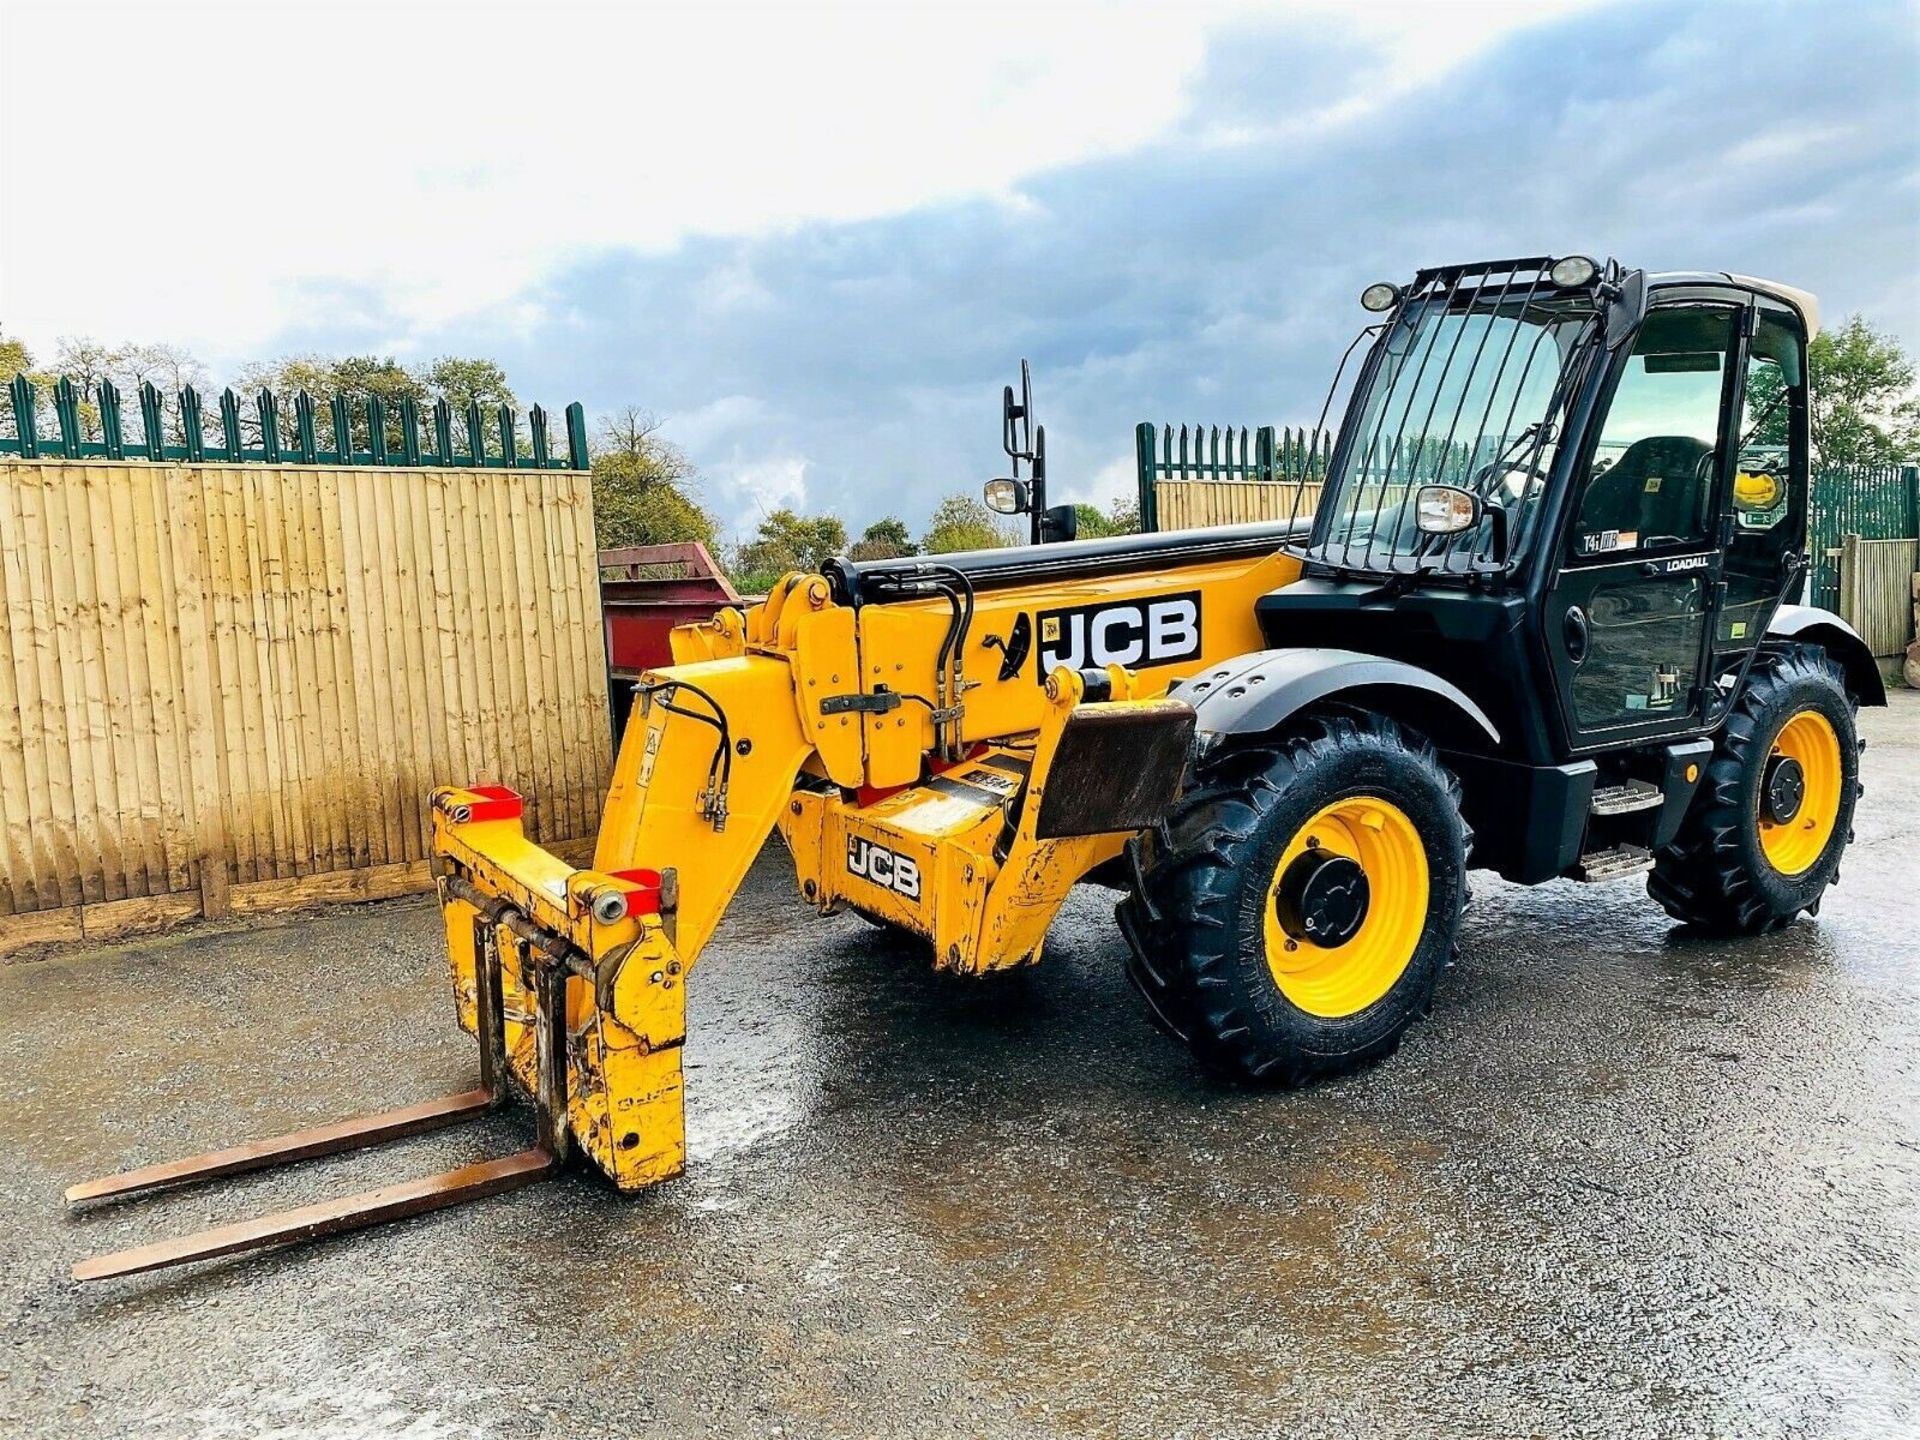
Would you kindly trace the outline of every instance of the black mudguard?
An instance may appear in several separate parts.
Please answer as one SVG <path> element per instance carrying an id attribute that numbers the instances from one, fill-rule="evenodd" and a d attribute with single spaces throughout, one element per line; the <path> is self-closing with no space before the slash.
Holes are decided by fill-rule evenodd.
<path id="1" fill-rule="evenodd" d="M 1458 687 L 1435 674 L 1408 663 L 1344 649 L 1286 648 L 1254 652 L 1231 659 L 1178 684 L 1168 693 L 1194 706 L 1201 745 L 1209 745 L 1213 736 L 1265 734 L 1315 702 L 1336 698 L 1364 709 L 1381 711 L 1418 729 L 1443 748 L 1486 750 L 1499 745 L 1499 732 L 1481 708 Z"/>

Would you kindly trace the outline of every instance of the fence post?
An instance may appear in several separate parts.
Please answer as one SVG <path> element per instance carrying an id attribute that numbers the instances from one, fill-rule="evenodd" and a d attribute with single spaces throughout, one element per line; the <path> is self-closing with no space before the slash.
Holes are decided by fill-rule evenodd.
<path id="1" fill-rule="evenodd" d="M 178 397 L 183 431 L 183 445 L 188 463 L 202 463 L 205 459 L 205 441 L 200 398 L 192 385 L 186 385 L 181 390 Z"/>
<path id="2" fill-rule="evenodd" d="M 203 490 L 188 470 L 170 465 L 166 478 L 176 597 L 176 616 L 194 820 L 194 848 L 202 914 L 213 919 L 229 913 L 228 837 L 220 759 L 218 679 L 211 650 L 211 608 L 203 559 Z"/>
<path id="3" fill-rule="evenodd" d="M 450 406 L 445 398 L 441 397 L 434 403 L 433 420 L 437 453 L 436 460 L 439 465 L 450 466 L 454 464 L 451 414 Z"/>
<path id="4" fill-rule="evenodd" d="M 157 387 L 150 380 L 142 382 L 138 392 L 141 410 L 146 459 L 156 462 L 165 460 L 165 448 L 163 400 Z"/>
<path id="5" fill-rule="evenodd" d="M 121 403 L 120 392 L 110 379 L 103 378 L 99 383 L 97 392 L 103 443 L 106 457 L 115 460 L 124 459 Z"/>
<path id="6" fill-rule="evenodd" d="M 583 408 L 580 402 L 576 401 L 567 406 L 564 412 L 568 439 L 570 467 L 582 471 L 590 469 L 589 449 Z"/>
<path id="7" fill-rule="evenodd" d="M 79 409 L 78 390 L 69 377 L 62 376 L 54 387 L 56 413 L 62 436 L 62 448 L 65 458 L 77 460 L 82 456 L 82 431 Z"/>
<path id="8" fill-rule="evenodd" d="M 225 459 L 232 463 L 241 463 L 245 460 L 239 416 L 238 399 L 231 387 L 226 387 L 220 398 L 221 423 L 224 447 L 227 453 Z"/>
<path id="9" fill-rule="evenodd" d="M 25 459 L 36 459 L 39 453 L 34 409 L 35 389 L 24 372 L 14 376 L 9 386 L 10 398 L 15 417 L 16 435 L 20 455 Z"/>
<path id="10" fill-rule="evenodd" d="M 307 465 L 317 463 L 318 451 L 314 403 L 310 394 L 303 390 L 296 393 L 294 403 L 296 447 L 299 460 Z"/>
<path id="11" fill-rule="evenodd" d="M 482 411 L 477 400 L 470 400 L 466 410 L 466 425 L 470 464 L 476 467 L 484 466 L 486 462 Z"/>
<path id="12" fill-rule="evenodd" d="M 549 468 L 550 458 L 547 416 L 542 406 L 535 404 L 529 410 L 529 422 L 534 468 Z"/>
<path id="13" fill-rule="evenodd" d="M 1155 504 L 1156 455 L 1155 428 L 1151 423 L 1141 422 L 1136 427 L 1136 454 L 1138 493 L 1139 524 L 1142 534 L 1157 530 L 1157 514 Z"/>

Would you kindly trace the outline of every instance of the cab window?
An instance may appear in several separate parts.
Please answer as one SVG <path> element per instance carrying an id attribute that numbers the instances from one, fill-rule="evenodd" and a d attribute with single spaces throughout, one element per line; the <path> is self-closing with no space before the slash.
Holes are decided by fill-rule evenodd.
<path id="1" fill-rule="evenodd" d="M 1711 511 L 1723 400 L 1739 312 L 1728 306 L 1659 307 L 1649 314 L 1618 383 L 1591 459 L 1570 543 L 1572 559 L 1616 557 L 1629 553 L 1705 543 L 1713 532 Z"/>
<path id="2" fill-rule="evenodd" d="M 1799 336 L 1781 317 L 1764 312 L 1756 325 L 1747 367 L 1741 432 L 1732 497 L 1737 531 L 1751 533 L 1772 530 L 1789 517 L 1791 423 L 1804 391 Z"/>

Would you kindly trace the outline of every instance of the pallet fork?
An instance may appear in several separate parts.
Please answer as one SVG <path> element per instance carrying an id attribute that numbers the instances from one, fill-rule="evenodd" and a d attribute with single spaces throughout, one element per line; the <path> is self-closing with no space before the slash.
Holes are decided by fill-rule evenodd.
<path id="1" fill-rule="evenodd" d="M 103 1280 L 364 1229 L 518 1189 L 558 1172 L 568 1156 L 567 1077 L 561 1016 L 567 969 L 562 961 L 529 944 L 515 949 L 533 969 L 528 988 L 537 996 L 535 1020 L 539 1084 L 533 1099 L 537 1120 L 536 1143 L 529 1149 L 426 1176 L 82 1260 L 71 1269 L 74 1281 Z M 213 1152 L 136 1169 L 69 1187 L 64 1194 L 69 1207 L 130 1198 L 186 1184 L 284 1166 L 324 1156 L 350 1152 L 457 1125 L 503 1107 L 509 1099 L 498 905 L 474 918 L 480 1082 L 474 1089 L 401 1107 L 248 1142 Z"/>

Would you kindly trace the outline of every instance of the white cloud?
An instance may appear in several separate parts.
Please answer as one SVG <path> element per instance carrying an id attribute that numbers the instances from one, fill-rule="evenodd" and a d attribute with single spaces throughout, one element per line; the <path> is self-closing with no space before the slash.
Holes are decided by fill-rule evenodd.
<path id="1" fill-rule="evenodd" d="M 718 445 L 737 431 L 754 426 L 768 415 L 767 405 L 757 397 L 736 394 L 724 396 L 693 409 L 672 413 L 665 418 L 676 443 L 690 448 L 704 450 Z"/>
<path id="2" fill-rule="evenodd" d="M 739 538 L 752 534 L 762 517 L 782 507 L 801 511 L 807 509 L 807 460 L 799 456 L 777 455 L 714 466 L 712 474 L 720 493 L 713 508 L 724 532 Z"/>
<path id="3" fill-rule="evenodd" d="M 1790 123 L 1765 131 L 1746 140 L 1727 151 L 1722 159 L 1729 165 L 1774 163 L 1795 158 L 1813 150 L 1833 147 L 1857 134 L 1860 127 L 1848 124 L 1817 126 Z"/>
<path id="4" fill-rule="evenodd" d="M 361 6 L 305 0 L 245 5 L 0 2 L 0 50 L 9 58 L 0 92 L 0 320 L 43 348 L 61 334 L 172 339 L 223 365 L 283 336 L 322 332 L 343 318 L 303 304 L 315 284 L 353 288 L 395 351 L 414 354 L 451 320 L 478 315 L 511 332 L 538 323 L 540 279 L 564 261 L 607 248 L 666 249 L 690 234 L 761 234 L 809 220 L 869 218 L 963 197 L 1014 195 L 1021 177 L 1138 146 L 1178 124 L 1209 38 L 1249 13 L 1243 0 L 1180 6 L 1081 3 L 935 6 L 478 4 L 431 0 Z M 1367 95 L 1415 83 L 1565 2 L 1315 4 L 1293 6 L 1385 46 L 1385 72 L 1354 77 Z M 31 188 L 51 206 L 59 178 L 79 174 L 79 186 L 112 198 L 50 224 L 18 197 Z M 751 273 L 716 277 L 713 305 L 752 305 L 763 298 Z M 1340 102 L 1316 121 L 1337 120 L 1360 102 Z M 50 62 L 84 52 L 83 68 Z"/>

